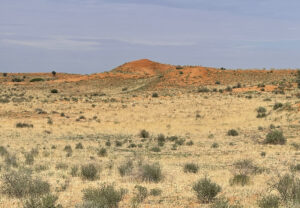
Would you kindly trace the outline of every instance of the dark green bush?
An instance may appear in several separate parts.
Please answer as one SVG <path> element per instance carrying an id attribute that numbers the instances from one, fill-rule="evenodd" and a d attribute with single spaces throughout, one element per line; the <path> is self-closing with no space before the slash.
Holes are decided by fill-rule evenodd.
<path id="1" fill-rule="evenodd" d="M 83 147 L 82 143 L 78 142 L 80 143 L 77 143 L 75 149 L 83 149 Z"/>
<path id="2" fill-rule="evenodd" d="M 242 208 L 242 206 L 236 205 L 231 205 L 229 201 L 229 200 L 226 199 L 222 197 L 217 199 L 216 199 L 212 205 L 211 204 L 211 208 Z"/>
<path id="3" fill-rule="evenodd" d="M 11 155 L 9 154 L 5 156 L 5 158 L 4 162 L 5 162 L 7 166 L 18 167 L 17 157 L 15 155 Z"/>
<path id="4" fill-rule="evenodd" d="M 282 200 L 287 204 L 287 203 L 300 204 L 300 179 L 294 176 L 295 175 L 286 174 L 285 175 L 280 177 L 277 183 L 274 185 L 276 189 L 279 193 L 281 197 Z"/>
<path id="5" fill-rule="evenodd" d="M 283 104 L 281 103 L 275 103 L 273 107 L 273 110 L 276 110 L 283 107 Z"/>
<path id="6" fill-rule="evenodd" d="M 184 165 L 184 172 L 193 173 L 197 173 L 199 169 L 199 166 L 196 164 L 192 163 L 188 163 Z"/>
<path id="7" fill-rule="evenodd" d="M 219 146 L 219 144 L 215 142 L 211 145 L 211 148 L 218 148 Z"/>
<path id="8" fill-rule="evenodd" d="M 42 78 L 34 78 L 29 81 L 31 82 L 35 82 L 46 81 Z"/>
<path id="9" fill-rule="evenodd" d="M 140 131 L 140 137 L 143 138 L 149 138 L 149 134 L 150 136 L 149 132 L 144 129 Z"/>
<path id="10" fill-rule="evenodd" d="M 164 146 L 166 139 L 164 135 L 163 134 L 159 134 L 157 138 L 158 144 L 160 146 Z"/>
<path id="11" fill-rule="evenodd" d="M 150 195 L 154 196 L 158 196 L 161 195 L 162 191 L 161 189 L 155 188 L 150 190 Z"/>
<path id="12" fill-rule="evenodd" d="M 50 194 L 46 194 L 48 195 L 42 197 L 42 198 L 31 197 L 30 199 L 26 200 L 25 204 L 24 204 L 23 208 L 62 208 L 62 205 L 58 204 L 57 203 L 58 197 L 54 195 Z"/>
<path id="13" fill-rule="evenodd" d="M 98 156 L 103 157 L 107 156 L 107 150 L 104 148 L 100 148 L 97 153 Z"/>
<path id="14" fill-rule="evenodd" d="M 163 177 L 162 174 L 161 168 L 159 164 L 146 164 L 141 167 L 141 179 L 144 181 L 152 182 L 156 182 L 156 183 L 162 180 Z"/>
<path id="15" fill-rule="evenodd" d="M 279 208 L 280 202 L 280 197 L 273 195 L 269 195 L 262 197 L 259 201 L 258 199 L 258 203 L 257 203 L 260 208 Z"/>
<path id="16" fill-rule="evenodd" d="M 147 188 L 142 186 L 136 185 L 135 188 L 137 191 L 132 199 L 131 203 L 133 204 L 133 207 L 137 207 L 137 205 L 141 203 L 146 199 L 148 195 L 148 191 Z"/>
<path id="17" fill-rule="evenodd" d="M 266 108 L 262 107 L 260 107 L 256 109 L 257 113 L 258 113 L 256 117 L 259 118 L 267 117 L 266 116 L 266 112 L 267 112 Z"/>
<path id="18" fill-rule="evenodd" d="M 233 175 L 235 176 L 231 179 L 230 180 L 230 185 L 239 185 L 244 186 L 249 184 L 250 182 L 250 177 L 248 175 L 242 174 L 236 174 L 238 175 Z"/>
<path id="19" fill-rule="evenodd" d="M 130 160 L 127 161 L 123 164 L 118 167 L 119 172 L 121 176 L 123 176 L 128 175 L 132 173 L 133 166 L 133 162 Z"/>
<path id="20" fill-rule="evenodd" d="M 1 157 L 6 156 L 9 154 L 6 148 L 2 146 L 0 146 L 0 156 L 3 156 Z"/>
<path id="21" fill-rule="evenodd" d="M 84 202 L 82 206 L 82 207 L 99 208 L 117 208 L 119 203 L 123 198 L 123 197 L 126 193 L 124 189 L 116 190 L 114 186 L 110 185 L 103 185 L 102 187 L 98 188 L 91 188 L 83 190 L 84 196 L 83 195 Z"/>
<path id="22" fill-rule="evenodd" d="M 160 152 L 162 150 L 158 147 L 152 147 L 151 150 L 153 152 Z"/>
<path id="23" fill-rule="evenodd" d="M 25 155 L 25 164 L 30 165 L 32 165 L 34 162 L 34 155 L 30 153 L 25 153 L 24 157 Z"/>
<path id="24" fill-rule="evenodd" d="M 228 131 L 227 134 L 229 136 L 238 136 L 238 132 L 234 129 L 232 129 Z"/>
<path id="25" fill-rule="evenodd" d="M 198 92 L 201 93 L 207 93 L 211 91 L 206 87 L 200 87 L 199 89 L 198 87 Z"/>
<path id="26" fill-rule="evenodd" d="M 97 179 L 98 175 L 98 171 L 97 167 L 93 164 L 86 164 L 88 165 L 83 165 L 81 168 L 81 174 L 83 178 L 89 180 L 93 180 Z"/>
<path id="27" fill-rule="evenodd" d="M 16 124 L 16 128 L 33 128 L 33 125 L 32 124 L 24 123 L 19 122 L 19 123 Z"/>
<path id="28" fill-rule="evenodd" d="M 72 166 L 71 169 L 71 173 L 72 177 L 74 177 L 78 176 L 78 168 L 79 170 L 78 166 L 74 165 L 76 166 Z"/>
<path id="29" fill-rule="evenodd" d="M 57 89 L 53 89 L 49 92 L 54 93 L 58 93 L 58 90 Z"/>
<path id="30" fill-rule="evenodd" d="M 4 174 L 3 177 L 2 189 L 4 193 L 12 197 L 16 197 L 19 198 L 27 196 L 40 196 L 49 193 L 50 189 L 50 186 L 48 182 L 43 181 L 39 179 L 33 179 L 30 174 L 30 173 L 23 170 L 19 170 L 18 172 L 16 171 L 11 171 L 7 173 Z"/>
<path id="31" fill-rule="evenodd" d="M 265 144 L 284 145 L 287 141 L 287 140 L 284 136 L 282 131 L 276 130 L 272 130 L 274 131 L 269 132 L 266 137 L 264 141 Z"/>
<path id="32" fill-rule="evenodd" d="M 199 200 L 203 203 L 209 203 L 214 200 L 214 199 L 221 190 L 221 187 L 215 183 L 211 182 L 211 180 L 205 177 L 206 178 L 201 179 L 198 181 L 193 185 L 193 189 L 195 192 L 198 199 Z"/>
<path id="33" fill-rule="evenodd" d="M 155 98 L 159 97 L 158 92 L 157 94 L 156 92 L 152 94 L 152 97 Z"/>

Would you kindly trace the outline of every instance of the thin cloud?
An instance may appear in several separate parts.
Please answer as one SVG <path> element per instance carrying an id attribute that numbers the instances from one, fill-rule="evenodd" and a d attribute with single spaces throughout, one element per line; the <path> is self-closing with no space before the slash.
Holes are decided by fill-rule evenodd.
<path id="1" fill-rule="evenodd" d="M 100 43 L 95 41 L 87 41 L 73 40 L 61 38 L 56 38 L 54 39 L 34 40 L 28 40 L 8 39 L 4 39 L 0 42 L 7 44 L 19 45 L 24 46 L 38 48 L 52 50 L 91 50 L 96 49 L 99 47 Z"/>

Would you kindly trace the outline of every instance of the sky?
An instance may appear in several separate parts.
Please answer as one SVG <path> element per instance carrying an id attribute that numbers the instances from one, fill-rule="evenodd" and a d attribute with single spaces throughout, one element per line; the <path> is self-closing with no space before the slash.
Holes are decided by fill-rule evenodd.
<path id="1" fill-rule="evenodd" d="M 51 71 L 87 74 L 108 71 L 126 62 L 146 58 L 158 62 L 179 65 L 196 65 L 237 69 L 262 68 L 300 68 L 300 0 L 147 0 L 0 0 L 0 72 L 47 72 Z"/>

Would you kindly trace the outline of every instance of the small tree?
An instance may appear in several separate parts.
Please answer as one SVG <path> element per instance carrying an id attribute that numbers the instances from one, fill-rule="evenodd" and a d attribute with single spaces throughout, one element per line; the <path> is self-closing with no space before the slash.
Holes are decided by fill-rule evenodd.
<path id="1" fill-rule="evenodd" d="M 55 76 L 56 76 L 56 71 L 52 71 L 52 75 Z"/>

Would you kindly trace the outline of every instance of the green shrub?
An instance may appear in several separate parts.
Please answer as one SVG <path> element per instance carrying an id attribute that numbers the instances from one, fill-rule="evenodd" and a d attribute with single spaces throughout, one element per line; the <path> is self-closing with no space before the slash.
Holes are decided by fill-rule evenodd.
<path id="1" fill-rule="evenodd" d="M 160 152 L 162 150 L 158 147 L 152 147 L 151 150 L 153 152 Z"/>
<path id="2" fill-rule="evenodd" d="M 257 113 L 257 116 L 255 117 L 260 118 L 266 117 L 266 112 L 267 112 L 265 108 L 264 107 L 260 107 L 256 109 Z"/>
<path id="3" fill-rule="evenodd" d="M 190 141 L 186 142 L 186 145 L 190 146 L 194 145 L 194 143 L 191 139 Z"/>
<path id="4" fill-rule="evenodd" d="M 284 136 L 282 131 L 276 130 L 272 130 L 274 131 L 269 132 L 266 137 L 264 141 L 265 144 L 284 145 L 287 141 L 287 140 Z"/>
<path id="5" fill-rule="evenodd" d="M 273 195 L 268 195 L 263 197 L 257 202 L 259 203 L 257 203 L 260 208 L 279 208 L 280 202 L 280 197 Z"/>
<path id="6" fill-rule="evenodd" d="M 24 123 L 19 122 L 19 123 L 16 124 L 16 128 L 33 128 L 33 125 L 32 124 Z"/>
<path id="7" fill-rule="evenodd" d="M 61 162 L 55 165 L 57 166 L 55 168 L 58 170 L 64 170 L 68 169 L 68 164 Z"/>
<path id="8" fill-rule="evenodd" d="M 16 168 L 17 166 L 18 168 L 18 164 L 17 159 L 15 155 L 9 155 L 9 154 L 5 156 L 5 158 L 4 162 L 5 162 L 7 166 L 11 166 Z"/>
<path id="9" fill-rule="evenodd" d="M 47 195 L 41 198 L 31 197 L 30 199 L 26 200 L 25 204 L 24 204 L 23 208 L 62 208 L 62 205 L 58 204 L 57 203 L 58 197 L 54 195 L 50 194 Z"/>
<path id="10" fill-rule="evenodd" d="M 18 78 L 14 78 L 13 77 L 12 82 L 23 82 L 24 80 L 25 79 Z"/>
<path id="11" fill-rule="evenodd" d="M 220 198 L 216 199 L 212 205 L 211 204 L 211 208 L 242 208 L 241 206 L 237 205 L 231 205 L 228 200 L 222 197 L 223 198 Z"/>
<path id="12" fill-rule="evenodd" d="M 158 163 L 156 164 L 147 164 L 142 166 L 141 169 L 141 179 L 144 181 L 152 182 L 156 182 L 156 183 L 162 180 L 163 177 L 162 174 L 161 168 L 159 164 Z"/>
<path id="13" fill-rule="evenodd" d="M 2 146 L 0 146 L 0 156 L 3 156 L 1 157 L 6 156 L 9 154 L 6 148 Z"/>
<path id="14" fill-rule="evenodd" d="M 195 192 L 198 199 L 199 200 L 203 203 L 210 203 L 217 195 L 221 190 L 221 187 L 215 183 L 211 182 L 211 180 L 205 177 L 206 178 L 201 179 L 198 181 L 193 185 L 193 189 Z"/>
<path id="15" fill-rule="evenodd" d="M 80 143 L 77 143 L 75 149 L 83 149 L 83 147 L 82 143 L 78 142 Z"/>
<path id="16" fill-rule="evenodd" d="M 300 171 L 300 164 L 295 164 L 297 165 L 291 165 L 290 167 L 291 171 Z"/>
<path id="17" fill-rule="evenodd" d="M 158 196 L 161 195 L 162 191 L 161 189 L 155 188 L 150 190 L 150 195 L 154 196 Z"/>
<path id="18" fill-rule="evenodd" d="M 242 174 L 236 174 L 238 175 L 233 175 L 235 176 L 231 179 L 230 180 L 230 185 L 239 185 L 244 186 L 249 184 L 250 182 L 250 177 L 248 175 Z"/>
<path id="19" fill-rule="evenodd" d="M 128 175 L 132 173 L 133 166 L 133 162 L 130 160 L 128 160 L 128 161 L 118 167 L 119 172 L 121 176 L 123 176 Z"/>
<path id="20" fill-rule="evenodd" d="M 34 162 L 34 155 L 30 153 L 27 153 L 23 156 L 25 156 L 25 164 L 30 165 L 32 165 Z"/>
<path id="21" fill-rule="evenodd" d="M 237 131 L 234 129 L 232 129 L 228 131 L 227 134 L 229 136 L 238 136 L 239 135 Z"/>
<path id="22" fill-rule="evenodd" d="M 53 89 L 49 92 L 54 93 L 58 93 L 58 90 L 57 89 Z"/>
<path id="23" fill-rule="evenodd" d="M 42 78 L 34 78 L 29 81 L 31 82 L 35 82 L 46 81 Z"/>
<path id="24" fill-rule="evenodd" d="M 88 165 L 83 165 L 81 168 L 81 174 L 83 178 L 89 180 L 93 180 L 97 179 L 98 175 L 98 171 L 97 167 L 93 164 L 86 164 Z"/>
<path id="25" fill-rule="evenodd" d="M 196 164 L 192 163 L 188 163 L 184 165 L 184 172 L 193 173 L 197 173 L 199 169 L 199 166 Z"/>
<path id="26" fill-rule="evenodd" d="M 82 206 L 82 207 L 99 208 L 117 208 L 119 203 L 123 198 L 126 192 L 122 189 L 118 190 L 116 190 L 114 186 L 110 185 L 103 185 L 102 187 L 98 188 L 91 188 L 83 190 L 84 196 L 83 195 L 84 202 Z M 85 205 L 89 205 L 90 206 L 85 206 Z"/>
<path id="27" fill-rule="evenodd" d="M 143 138 L 149 138 L 149 132 L 144 129 L 140 131 L 140 137 Z"/>
<path id="28" fill-rule="evenodd" d="M 72 166 L 71 169 L 71 173 L 72 177 L 74 177 L 78 176 L 78 168 L 79 170 L 78 166 Z"/>
<path id="29" fill-rule="evenodd" d="M 281 197 L 282 200 L 286 203 L 300 204 L 300 179 L 295 177 L 295 176 L 289 174 L 285 174 L 285 175 L 280 177 L 277 183 L 274 185 L 276 189 L 279 193 Z"/>
<path id="30" fill-rule="evenodd" d="M 135 188 L 137 191 L 132 199 L 131 204 L 132 202 L 133 207 L 137 207 L 137 205 L 141 203 L 146 199 L 148 195 L 148 191 L 147 188 L 142 186 L 136 185 Z"/>
<path id="31" fill-rule="evenodd" d="M 159 97 L 158 92 L 157 94 L 156 92 L 152 94 L 152 97 L 155 98 Z"/>
<path id="32" fill-rule="evenodd" d="M 104 148 L 100 148 L 97 153 L 98 156 L 103 157 L 107 156 L 107 150 Z"/>
<path id="33" fill-rule="evenodd" d="M 218 148 L 219 146 L 219 144 L 215 142 L 211 145 L 211 148 Z"/>
<path id="34" fill-rule="evenodd" d="M 233 165 L 235 170 L 237 174 L 241 175 L 245 175 L 261 173 L 262 171 L 262 169 L 255 165 L 252 160 L 246 159 L 242 160 L 240 160 L 236 161 Z"/>
<path id="35" fill-rule="evenodd" d="M 164 135 L 163 134 L 159 134 L 157 138 L 158 144 L 160 146 L 164 146 L 166 139 Z"/>
<path id="36" fill-rule="evenodd" d="M 283 107 L 283 104 L 281 103 L 275 103 L 273 107 L 273 110 L 276 110 Z"/>
<path id="37" fill-rule="evenodd" d="M 199 93 L 206 93 L 211 91 L 206 87 L 200 87 L 198 90 Z"/>
<path id="38" fill-rule="evenodd" d="M 2 179 L 3 179 L 2 189 L 4 193 L 12 197 L 16 197 L 19 198 L 27 196 L 40 196 L 49 193 L 50 189 L 50 186 L 48 182 L 43 181 L 39 179 L 33 179 L 30 174 L 30 173 L 23 170 L 19 170 L 18 172 L 16 171 L 11 171 L 7 173 L 4 174 Z"/>

